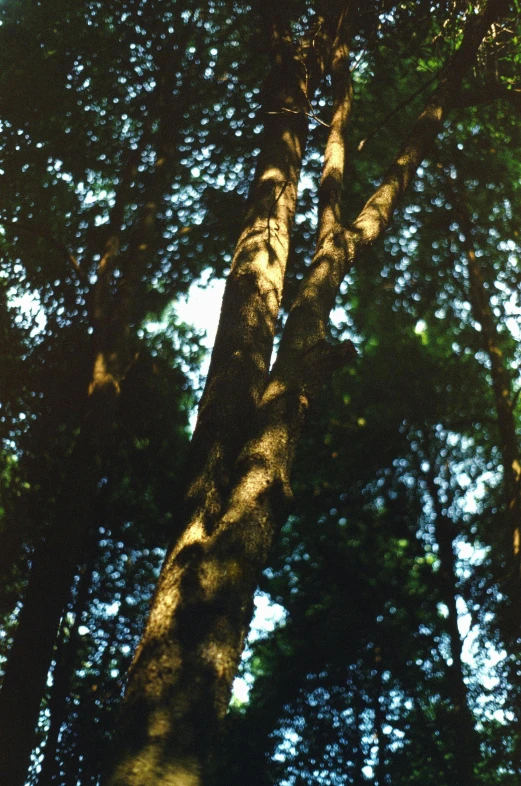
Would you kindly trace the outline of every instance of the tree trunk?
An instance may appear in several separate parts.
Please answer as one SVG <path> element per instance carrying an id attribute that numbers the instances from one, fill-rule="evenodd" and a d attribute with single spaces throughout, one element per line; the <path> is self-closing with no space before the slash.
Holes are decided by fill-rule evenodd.
<path id="1" fill-rule="evenodd" d="M 171 97 L 173 86 L 178 87 L 175 105 L 168 104 L 160 123 L 156 137 L 151 139 L 151 123 L 145 123 L 138 149 L 129 149 L 122 168 L 120 185 L 110 215 L 107 240 L 97 268 L 97 279 L 94 286 L 92 315 L 94 355 L 87 395 L 83 403 L 77 402 L 78 411 L 84 411 L 79 437 L 66 460 L 68 465 L 56 505 L 56 519 L 46 540 L 36 548 L 24 605 L 20 614 L 0 694 L 0 783 L 23 786 L 34 742 L 41 702 L 46 690 L 46 682 L 61 617 L 68 601 L 75 572 L 85 558 L 89 537 L 90 509 L 96 496 L 105 458 L 110 450 L 120 388 L 131 362 L 131 328 L 136 322 L 137 292 L 147 259 L 154 253 L 156 232 L 155 221 L 161 199 L 168 190 L 170 165 L 177 155 L 177 143 L 182 116 L 190 99 L 192 86 L 189 68 L 179 86 L 177 82 L 188 40 L 193 40 L 195 22 L 192 13 L 187 23 L 182 23 L 180 10 L 177 45 L 162 61 L 153 98 L 162 105 Z M 163 164 L 147 177 L 145 197 L 138 197 L 141 206 L 136 222 L 128 230 L 129 243 L 124 256 L 120 253 L 126 207 L 132 202 L 137 168 L 143 146 L 154 143 Z M 118 263 L 120 275 L 116 280 L 113 273 Z"/>
<path id="2" fill-rule="evenodd" d="M 207 378 L 191 446 L 189 476 L 185 515 L 187 519 L 199 517 L 203 527 L 211 527 L 222 513 L 234 463 L 245 443 L 266 385 L 281 302 L 302 161 L 308 133 L 308 108 L 323 72 L 328 45 L 327 38 L 321 30 L 322 19 L 297 43 L 293 42 L 289 24 L 281 22 L 272 2 L 267 4 L 265 23 L 272 31 L 272 68 L 263 89 L 264 100 L 262 111 L 264 130 L 253 183 L 249 195 L 247 212 L 226 283 L 221 314 Z"/>
<path id="3" fill-rule="evenodd" d="M 435 515 L 434 521 L 435 537 L 438 544 L 438 555 L 440 562 L 439 580 L 442 600 L 448 610 L 447 623 L 452 661 L 447 671 L 453 715 L 453 745 L 455 760 L 455 771 L 460 782 L 472 786 L 477 783 L 475 776 L 475 766 L 480 760 L 480 747 L 473 716 L 469 706 L 467 689 L 462 658 L 463 645 L 458 628 L 456 556 L 454 550 L 454 540 L 457 534 L 453 523 L 443 512 L 435 482 L 434 464 L 429 461 L 430 467 L 426 477 L 429 494 L 431 498 Z"/>
<path id="4" fill-rule="evenodd" d="M 120 387 L 129 363 L 129 315 L 133 300 L 132 279 L 122 275 L 116 297 L 112 300 L 110 295 L 112 269 L 119 246 L 116 235 L 111 235 L 98 267 L 98 279 L 95 286 L 93 319 L 95 348 L 88 393 L 85 397 L 83 417 L 79 434 L 66 461 L 67 465 L 55 505 L 56 517 L 48 534 L 35 550 L 26 594 L 6 667 L 0 695 L 0 783 L 23 786 L 34 743 L 41 702 L 46 690 L 47 676 L 62 615 L 67 604 L 76 570 L 85 558 L 92 519 L 92 510 L 102 472 L 102 463 L 111 446 Z"/>
<path id="5" fill-rule="evenodd" d="M 74 619 L 67 637 L 62 639 L 57 648 L 56 660 L 53 675 L 53 684 L 49 700 L 48 708 L 50 712 L 50 726 L 47 734 L 44 751 L 44 756 L 38 780 L 38 786 L 50 786 L 59 783 L 60 771 L 57 756 L 60 731 L 67 718 L 67 700 L 69 693 L 72 675 L 74 670 L 80 636 L 78 632 L 81 622 L 83 612 L 87 606 L 94 565 L 94 548 L 89 561 L 81 570 L 73 610 Z"/>
<path id="6" fill-rule="evenodd" d="M 463 198 L 458 205 L 460 226 L 464 239 L 464 250 L 466 254 L 471 304 L 475 320 L 480 324 L 483 347 L 489 358 L 495 407 L 496 411 L 503 467 L 503 487 L 508 530 L 506 534 L 507 575 L 504 585 L 509 602 L 500 612 L 500 625 L 508 651 L 518 656 L 520 643 L 519 602 L 521 595 L 521 457 L 514 413 L 515 404 L 510 376 L 504 361 L 500 337 L 472 239 L 472 222 L 467 205 Z M 518 701 L 514 700 L 515 720 L 512 726 L 517 729 L 516 739 L 517 743 L 511 756 L 517 773 L 521 772 L 521 714 Z M 509 673 L 513 686 L 518 682 L 517 667 L 518 657 L 513 660 L 507 659 Z"/>
<path id="7" fill-rule="evenodd" d="M 377 762 L 375 768 L 375 773 L 377 786 L 385 786 L 386 780 L 386 742 L 383 730 L 386 720 L 386 716 L 383 701 L 384 695 L 382 655 L 382 648 L 378 644 L 375 648 L 375 662 L 374 669 L 376 673 L 375 679 L 374 708 L 375 718 L 374 723 L 377 746 Z"/>
<path id="8" fill-rule="evenodd" d="M 114 786 L 172 785 L 195 786 L 209 783 L 217 733 L 227 710 L 231 688 L 250 620 L 254 590 L 276 532 L 286 516 L 291 499 L 290 474 L 293 457 L 309 402 L 333 371 L 355 355 L 351 344 L 332 346 L 326 342 L 328 317 L 343 277 L 360 252 L 381 235 L 428 148 L 440 131 L 445 115 L 485 33 L 499 11 L 500 2 L 493 0 L 480 15 L 470 16 L 461 46 L 448 64 L 446 79 L 429 101 L 383 181 L 352 226 L 346 229 L 341 222 L 340 188 L 344 178 L 345 137 L 351 98 L 344 15 L 333 47 L 332 70 L 334 101 L 332 122 L 324 157 L 317 252 L 286 322 L 277 359 L 262 390 L 267 371 L 269 340 L 278 300 L 278 264 L 272 269 L 277 279 L 266 281 L 275 297 L 259 285 L 251 311 L 237 310 L 238 301 L 225 297 L 220 323 L 221 334 L 235 339 L 235 320 L 245 319 L 247 346 L 241 366 L 248 378 L 247 386 L 234 393 L 230 401 L 221 399 L 228 374 L 235 376 L 223 360 L 229 356 L 217 348 L 202 408 L 202 422 L 208 434 L 222 434 L 221 417 L 230 423 L 236 405 L 233 444 L 228 456 L 239 454 L 231 475 L 227 466 L 217 483 L 214 466 L 219 464 L 227 435 L 208 441 L 214 448 L 206 452 L 194 446 L 193 466 L 199 479 L 190 488 L 184 532 L 165 560 L 147 626 L 132 664 L 111 766 L 104 783 Z M 263 215 L 264 260 L 276 249 L 269 232 L 271 213 L 282 198 L 282 183 L 258 212 Z M 227 476 L 232 479 L 226 496 L 214 490 L 228 486 Z M 243 420 L 245 411 L 252 414 L 253 428 Z M 203 500 L 208 493 L 211 509 L 207 515 Z M 249 279 L 254 280 L 255 269 L 247 267 Z"/>
<path id="9" fill-rule="evenodd" d="M 23 786 L 35 737 L 41 701 L 46 689 L 47 678 L 60 621 L 69 596 L 75 572 L 85 553 L 91 521 L 89 503 L 93 498 L 98 478 L 97 458 L 100 454 L 98 438 L 108 440 L 111 427 L 103 428 L 101 422 L 112 423 L 116 399 L 115 392 L 105 392 L 94 396 L 89 415 L 79 439 L 70 457 L 62 494 L 58 502 L 60 516 L 45 541 L 35 554 L 27 591 L 6 667 L 0 697 L 0 782 Z"/>
<path id="10" fill-rule="evenodd" d="M 500 447 L 503 460 L 503 467 L 505 500 L 510 529 L 512 557 L 512 577 L 518 589 L 521 578 L 521 454 L 517 436 L 510 377 L 505 364 L 495 318 L 491 307 L 472 240 L 472 223 L 466 204 L 459 202 L 458 214 L 464 239 L 464 250 L 466 254 L 471 304 L 475 320 L 480 324 L 483 347 L 489 358 L 494 398 L 500 438 Z"/>

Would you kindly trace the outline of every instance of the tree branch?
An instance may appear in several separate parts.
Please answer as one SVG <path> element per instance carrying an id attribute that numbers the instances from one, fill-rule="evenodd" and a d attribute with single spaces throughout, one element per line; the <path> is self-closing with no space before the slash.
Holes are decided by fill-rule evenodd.
<path id="1" fill-rule="evenodd" d="M 503 100 L 509 103 L 517 112 L 521 112 L 521 87 L 512 87 L 509 89 L 505 84 L 495 82 L 485 84 L 479 88 L 471 89 L 461 92 L 454 104 L 455 108 L 465 108 L 479 105 L 492 103 L 497 100 Z"/>

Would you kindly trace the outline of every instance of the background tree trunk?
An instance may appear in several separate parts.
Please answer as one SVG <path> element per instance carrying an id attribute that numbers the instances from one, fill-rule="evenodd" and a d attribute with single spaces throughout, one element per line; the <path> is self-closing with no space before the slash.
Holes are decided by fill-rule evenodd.
<path id="1" fill-rule="evenodd" d="M 438 555 L 440 562 L 440 594 L 448 612 L 447 623 L 452 663 L 447 669 L 453 716 L 453 738 L 456 773 L 461 782 L 472 786 L 477 783 L 474 769 L 480 760 L 480 751 L 479 740 L 475 730 L 474 719 L 470 708 L 462 658 L 463 646 L 458 626 L 458 613 L 457 608 L 458 582 L 456 570 L 455 538 L 457 534 L 452 521 L 445 515 L 439 497 L 434 464 L 431 459 L 429 471 L 426 476 L 427 485 L 434 511 L 434 521 L 435 537 L 438 544 Z"/>

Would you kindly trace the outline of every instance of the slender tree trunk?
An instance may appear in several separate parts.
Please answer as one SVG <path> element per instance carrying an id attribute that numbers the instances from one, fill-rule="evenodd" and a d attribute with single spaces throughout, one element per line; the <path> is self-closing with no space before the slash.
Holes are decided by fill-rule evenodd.
<path id="1" fill-rule="evenodd" d="M 429 494 L 431 498 L 435 515 L 434 525 L 440 563 L 439 575 L 441 596 L 448 611 L 447 625 L 452 659 L 452 665 L 447 667 L 453 714 L 453 745 L 455 757 L 455 768 L 459 781 L 470 786 L 477 783 L 475 775 L 475 766 L 480 762 L 480 752 L 479 739 L 475 729 L 474 718 L 470 709 L 462 657 L 463 645 L 458 628 L 456 556 L 454 549 L 454 540 L 457 533 L 453 523 L 443 512 L 435 481 L 434 463 L 432 462 L 426 477 Z"/>
<path id="2" fill-rule="evenodd" d="M 472 222 L 467 205 L 463 197 L 458 205 L 460 226 L 464 239 L 464 250 L 467 257 L 470 297 L 474 317 L 481 327 L 482 345 L 489 358 L 492 383 L 503 465 L 503 487 L 508 530 L 506 534 L 507 546 L 507 577 L 505 582 L 509 603 L 501 614 L 501 628 L 509 650 L 513 653 L 519 653 L 519 601 L 521 597 L 521 454 L 514 415 L 515 401 L 512 391 L 511 379 L 504 360 L 499 333 L 472 239 Z M 518 700 L 514 705 L 516 717 L 512 727 L 517 729 L 516 744 L 512 757 L 517 773 L 521 772 L 521 714 Z M 518 676 L 515 662 L 509 660 L 510 677 L 513 685 L 517 684 Z"/>
<path id="3" fill-rule="evenodd" d="M 378 645 L 375 649 L 375 658 L 376 688 L 374 697 L 375 727 L 375 733 L 377 741 L 377 763 L 375 768 L 376 782 L 379 786 L 385 786 L 386 780 L 386 766 L 385 762 L 386 750 L 385 736 L 383 730 L 386 720 L 385 710 L 382 701 L 384 695 L 384 691 L 382 675 L 383 674 L 382 655 L 382 648 Z"/>
<path id="4" fill-rule="evenodd" d="M 61 618 L 68 601 L 75 572 L 85 557 L 92 518 L 91 511 L 102 472 L 101 463 L 112 447 L 113 428 L 121 384 L 129 364 L 129 310 L 132 304 L 132 290 L 127 285 L 127 278 L 122 276 L 117 303 L 109 297 L 113 265 L 119 249 L 117 235 L 111 235 L 99 264 L 94 303 L 94 329 L 95 349 L 88 394 L 85 398 L 83 418 L 80 433 L 68 458 L 61 489 L 56 500 L 56 519 L 46 538 L 35 550 L 25 599 L 19 618 L 0 693 L 0 783 L 23 786 L 34 744 L 41 702 L 46 690 L 46 683 Z"/>
<path id="5" fill-rule="evenodd" d="M 74 670 L 80 637 L 78 632 L 81 622 L 83 612 L 87 606 L 94 565 L 94 549 L 90 561 L 81 569 L 73 610 L 74 619 L 67 636 L 58 645 L 53 676 L 53 684 L 49 700 L 48 708 L 50 712 L 50 727 L 47 734 L 44 752 L 44 757 L 38 780 L 38 786 L 50 786 L 59 783 L 60 772 L 59 763 L 57 757 L 60 731 L 67 718 L 67 700 L 69 693 L 72 675 Z"/>
<path id="6" fill-rule="evenodd" d="M 494 398 L 500 438 L 500 445 L 503 461 L 503 472 L 505 500 L 509 520 L 512 554 L 512 575 L 518 590 L 521 579 L 521 454 L 516 429 L 511 381 L 504 359 L 495 319 L 490 303 L 472 240 L 472 222 L 466 205 L 462 200 L 457 208 L 464 240 L 464 250 L 466 254 L 471 304 L 474 317 L 481 327 L 483 348 L 489 357 Z"/>
<path id="7" fill-rule="evenodd" d="M 351 98 L 344 17 L 333 47 L 332 69 L 334 101 L 332 122 L 324 157 L 317 253 L 288 317 L 276 362 L 262 391 L 256 389 L 254 370 L 262 369 L 261 382 L 267 372 L 267 341 L 250 347 L 242 367 L 249 380 L 246 393 L 242 384 L 240 396 L 250 398 L 247 410 L 232 396 L 237 413 L 252 412 L 253 429 L 241 420 L 234 430 L 234 452 L 240 452 L 226 499 L 215 492 L 215 475 L 206 469 L 222 451 L 220 438 L 209 455 L 198 452 L 196 462 L 203 461 L 195 492 L 191 486 L 185 530 L 165 560 L 146 630 L 132 664 L 112 761 L 105 783 L 114 786 L 168 785 L 198 786 L 209 783 L 212 755 L 218 731 L 228 705 L 230 693 L 251 616 L 252 597 L 275 534 L 286 516 L 292 498 L 289 478 L 294 452 L 310 400 L 333 371 L 354 357 L 351 344 L 331 346 L 326 341 L 329 314 L 342 279 L 361 251 L 381 235 L 425 154 L 441 128 L 443 119 L 487 29 L 499 11 L 500 2 L 492 0 L 481 14 L 470 17 L 461 46 L 450 61 L 443 86 L 433 94 L 382 183 L 352 226 L 346 229 L 341 220 L 340 190 L 344 177 L 345 136 Z M 205 395 L 212 403 L 213 418 L 205 414 L 207 432 L 221 434 L 220 418 L 231 418 L 230 404 L 210 378 Z M 236 314 L 225 297 L 219 329 L 233 337 Z M 279 186 L 264 209 L 264 245 L 270 238 L 268 220 L 282 197 Z M 213 361 L 212 378 L 225 380 L 229 370 L 218 351 Z M 274 318 L 266 308 L 267 297 L 259 300 L 261 334 Z M 193 505 L 194 492 L 201 501 L 208 487 L 208 495 L 217 501 L 208 517 L 202 510 L 203 501 Z M 258 338 L 251 310 L 246 324 L 248 336 Z"/>

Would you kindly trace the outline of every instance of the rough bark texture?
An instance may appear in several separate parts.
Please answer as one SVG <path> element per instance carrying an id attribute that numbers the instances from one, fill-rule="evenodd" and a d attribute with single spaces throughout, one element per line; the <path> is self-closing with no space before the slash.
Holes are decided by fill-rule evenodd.
<path id="1" fill-rule="evenodd" d="M 299 369 L 307 376 L 304 385 L 295 367 L 277 364 L 266 383 L 289 243 L 290 219 L 294 213 L 299 169 L 294 169 L 295 182 L 290 185 L 291 213 L 286 206 L 278 221 L 284 236 L 283 258 L 274 269 L 272 258 L 280 246 L 267 248 L 268 222 L 281 199 L 277 190 L 272 190 L 267 203 L 255 193 L 263 181 L 264 164 L 289 137 L 287 122 L 282 114 L 274 128 L 270 121 L 265 135 L 266 150 L 259 165 L 253 192 L 261 207 L 251 209 L 235 257 L 248 273 L 242 295 L 249 308 L 238 311 L 233 299 L 224 299 L 219 331 L 229 340 L 246 381 L 238 393 L 249 400 L 240 404 L 240 414 L 248 413 L 253 427 L 235 414 L 236 453 L 243 447 L 235 467 L 235 483 L 229 495 L 225 512 L 213 527 L 197 505 L 184 533 L 165 561 L 148 624 L 135 657 L 125 703 L 117 754 L 109 784 L 198 784 L 208 782 L 211 765 L 211 752 L 218 727 L 226 712 L 251 613 L 253 594 L 277 526 L 284 521 L 291 498 L 289 476 L 293 455 L 310 394 L 319 388 L 335 354 L 345 359 L 353 354 L 351 346 L 336 353 L 320 343 L 312 352 L 302 346 L 299 356 Z M 227 365 L 221 365 L 229 355 L 225 345 L 222 355 L 214 352 L 206 394 L 210 399 L 202 414 L 220 435 L 222 411 L 214 412 L 224 390 L 236 401 L 237 381 L 231 389 Z M 245 239 L 255 241 L 249 257 L 240 258 Z M 262 282 L 267 283 L 270 298 L 267 302 L 257 296 Z M 262 209 L 264 213 L 259 227 L 247 223 Z M 244 320 L 241 333 L 233 329 L 236 317 Z M 219 386 L 219 398 L 211 398 L 212 385 Z M 251 320 L 260 332 L 245 331 Z M 210 493 L 214 488 L 210 466 L 209 481 Z M 277 291 L 273 292 L 273 274 L 277 276 Z M 234 412 L 223 414 L 227 423 Z M 304 146 L 299 142 L 299 157 Z M 258 232 L 263 242 L 259 248 Z"/>
<path id="2" fill-rule="evenodd" d="M 322 19 L 299 43 L 292 42 L 290 28 L 281 27 L 275 12 L 265 22 L 272 27 L 272 69 L 263 88 L 264 100 L 262 111 L 264 132 L 243 228 L 236 247 L 225 289 L 221 314 L 207 380 L 200 406 L 191 448 L 190 479 L 187 496 L 187 517 L 199 516 L 205 526 L 211 526 L 222 512 L 226 491 L 229 487 L 231 468 L 245 442 L 245 430 L 252 422 L 267 380 L 287 263 L 301 166 L 308 132 L 308 108 L 324 69 L 327 38 L 321 31 Z"/>
<path id="3" fill-rule="evenodd" d="M 350 87 L 346 72 L 345 17 L 341 21 L 333 50 L 334 107 L 333 119 L 324 158 L 317 254 L 287 319 L 277 360 L 265 384 L 271 343 L 269 339 L 278 309 L 281 263 L 266 267 L 281 245 L 268 232 L 273 210 L 281 210 L 280 221 L 288 214 L 278 170 L 266 202 L 262 188 L 250 216 L 262 215 L 262 222 L 247 229 L 255 249 L 264 240 L 259 266 L 248 265 L 249 256 L 237 254 L 230 293 L 225 296 L 221 316 L 219 345 L 214 356 L 199 428 L 208 430 L 214 455 L 201 456 L 202 439 L 195 448 L 195 463 L 221 461 L 221 418 L 231 425 L 235 416 L 233 451 L 240 452 L 234 467 L 231 488 L 225 500 L 221 495 L 227 484 L 203 465 L 196 488 L 191 487 L 185 531 L 165 560 L 147 627 L 133 661 L 111 767 L 104 782 L 112 786 L 199 786 L 210 783 L 212 751 L 227 705 L 251 615 L 252 599 L 259 575 L 279 525 L 284 521 L 291 499 L 290 476 L 293 455 L 310 400 L 334 370 L 354 357 L 351 345 L 329 346 L 326 340 L 329 313 L 348 265 L 354 262 L 360 249 L 378 238 L 387 225 L 398 202 L 442 124 L 448 106 L 500 5 L 492 1 L 481 15 L 470 18 L 462 44 L 450 62 L 442 87 L 433 95 L 387 175 L 354 224 L 346 231 L 341 223 L 339 183 L 343 180 L 346 123 L 349 115 Z M 238 400 L 226 381 L 227 375 L 238 385 L 234 363 L 249 380 L 238 391 L 243 400 L 234 415 L 224 397 L 226 390 Z M 244 294 L 238 299 L 237 270 L 245 266 Z M 237 344 L 236 320 L 242 321 L 248 342 Z M 202 508 L 204 494 L 210 494 L 211 517 Z M 287 248 L 287 224 L 279 242 Z M 237 311 L 237 303 L 252 303 L 247 309 Z M 250 412 L 252 428 L 242 420 Z M 268 136 L 263 156 L 270 156 Z"/>

